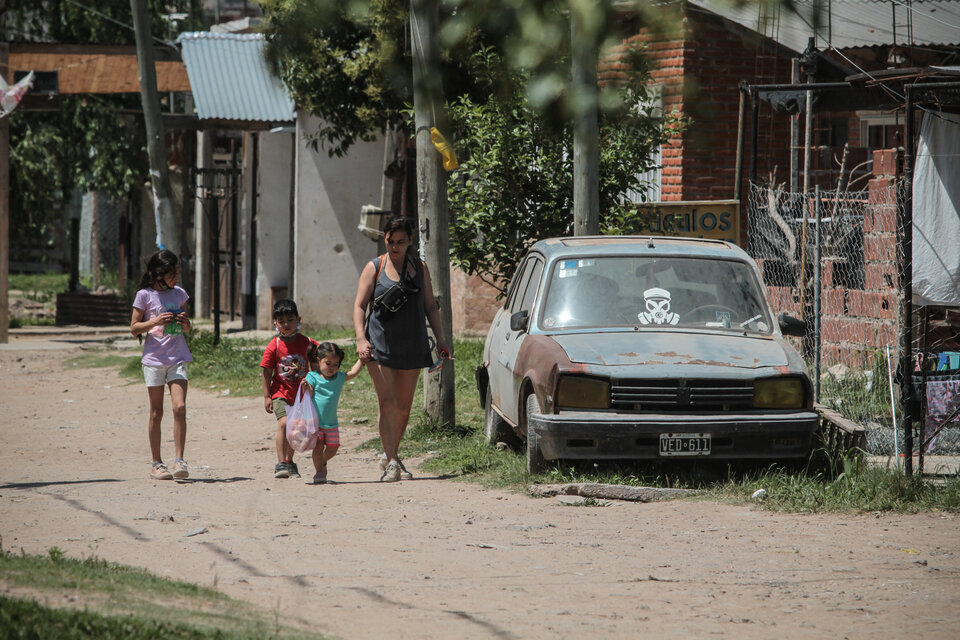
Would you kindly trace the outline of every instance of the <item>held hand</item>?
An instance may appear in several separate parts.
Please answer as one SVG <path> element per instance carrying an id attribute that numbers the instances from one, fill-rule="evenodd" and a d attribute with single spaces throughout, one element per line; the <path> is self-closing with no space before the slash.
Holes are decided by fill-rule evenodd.
<path id="1" fill-rule="evenodd" d="M 305 378 L 301 380 L 298 392 L 298 396 L 302 396 L 305 394 L 312 397 L 313 393 L 313 389 L 311 385 L 306 382 Z"/>
<path id="2" fill-rule="evenodd" d="M 171 323 L 175 320 L 173 313 L 168 311 L 164 313 L 160 314 L 154 318 L 154 326 L 160 325 L 165 326 Z"/>
<path id="3" fill-rule="evenodd" d="M 185 311 L 181 311 L 175 315 L 175 319 L 179 324 L 184 325 L 188 323 L 188 319 L 187 315 Z"/>
<path id="4" fill-rule="evenodd" d="M 366 339 L 362 339 L 357 342 L 357 348 L 358 358 L 364 363 L 370 362 L 372 359 L 372 347 L 370 342 Z"/>

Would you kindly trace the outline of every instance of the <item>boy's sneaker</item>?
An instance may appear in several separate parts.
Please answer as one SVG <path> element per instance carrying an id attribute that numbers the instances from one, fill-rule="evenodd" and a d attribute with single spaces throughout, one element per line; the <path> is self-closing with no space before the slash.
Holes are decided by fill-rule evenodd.
<path id="1" fill-rule="evenodd" d="M 297 465 L 292 461 L 286 463 L 289 471 L 289 477 L 294 478 L 301 478 L 301 475 L 299 473 Z"/>
<path id="2" fill-rule="evenodd" d="M 151 471 L 151 477 L 156 480 L 168 480 L 174 477 L 163 462 L 154 462 Z"/>
<path id="3" fill-rule="evenodd" d="M 313 480 L 313 484 L 317 485 L 318 484 L 325 484 L 327 481 L 327 474 L 326 469 L 322 471 L 318 472 L 314 475 Z"/>
<path id="4" fill-rule="evenodd" d="M 380 479 L 381 482 L 396 482 L 400 480 L 400 464 L 396 461 L 391 461 L 386 465 L 383 473 Z"/>
<path id="5" fill-rule="evenodd" d="M 385 471 L 387 464 L 387 457 L 385 453 L 381 453 L 378 459 L 378 466 L 381 472 Z"/>
<path id="6" fill-rule="evenodd" d="M 172 477 L 179 479 L 184 479 L 189 477 L 189 471 L 187 463 L 181 458 L 175 458 L 173 466 Z"/>
<path id="7" fill-rule="evenodd" d="M 400 468 L 400 479 L 409 480 L 413 479 L 413 475 L 407 470 L 402 461 L 398 458 L 397 462 Z"/>
<path id="8" fill-rule="evenodd" d="M 287 462 L 281 462 L 276 464 L 275 469 L 274 478 L 288 478 L 290 475 L 290 470 Z"/>

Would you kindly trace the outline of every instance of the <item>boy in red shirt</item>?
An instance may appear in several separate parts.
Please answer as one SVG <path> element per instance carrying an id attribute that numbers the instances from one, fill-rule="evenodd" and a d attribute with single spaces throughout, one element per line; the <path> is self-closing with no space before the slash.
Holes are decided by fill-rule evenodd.
<path id="1" fill-rule="evenodd" d="M 302 380 L 309 371 L 309 355 L 318 343 L 299 332 L 301 319 L 294 300 L 282 299 L 274 302 L 273 317 L 278 336 L 270 341 L 265 350 L 261 362 L 265 412 L 275 414 L 277 421 L 276 445 L 278 462 L 275 468 L 274 478 L 300 477 L 297 466 L 293 461 L 293 449 L 286 439 L 286 411 L 294 402 Z"/>

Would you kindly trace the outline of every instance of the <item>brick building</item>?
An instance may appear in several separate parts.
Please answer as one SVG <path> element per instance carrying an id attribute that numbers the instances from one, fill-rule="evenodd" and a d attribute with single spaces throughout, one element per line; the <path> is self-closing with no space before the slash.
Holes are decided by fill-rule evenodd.
<path id="1" fill-rule="evenodd" d="M 662 147 L 658 194 L 660 201 L 728 200 L 734 198 L 736 172 L 740 99 L 739 82 L 787 83 L 791 78 L 792 52 L 774 42 L 720 16 L 685 5 L 681 33 L 656 34 L 644 29 L 626 39 L 623 46 L 600 63 L 600 81 L 612 79 L 623 72 L 621 62 L 623 52 L 629 45 L 640 45 L 654 64 L 652 79 L 658 90 L 665 113 L 675 109 L 691 119 L 691 125 L 681 134 Z M 783 177 L 789 164 L 789 147 L 775 147 L 774 140 L 789 140 L 789 121 L 776 115 L 764 104 L 760 114 L 760 172 L 765 175 L 776 169 Z"/>

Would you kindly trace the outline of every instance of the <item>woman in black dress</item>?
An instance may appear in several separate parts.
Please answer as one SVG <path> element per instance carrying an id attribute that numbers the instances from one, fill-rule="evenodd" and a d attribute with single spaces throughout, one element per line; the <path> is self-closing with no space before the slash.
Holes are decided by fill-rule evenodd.
<path id="1" fill-rule="evenodd" d="M 438 305 L 433 294 L 429 273 L 424 263 L 409 253 L 413 235 L 411 220 L 405 217 L 393 217 L 387 222 L 384 231 L 387 254 L 370 261 L 363 270 L 359 280 L 353 315 L 357 344 L 358 357 L 366 364 L 378 397 L 378 427 L 385 454 L 381 457 L 382 481 L 391 482 L 410 477 L 398 455 L 399 445 L 407 426 L 420 370 L 433 364 L 426 329 L 426 319 L 431 324 L 440 357 L 447 358 L 450 354 L 444 339 Z"/>

